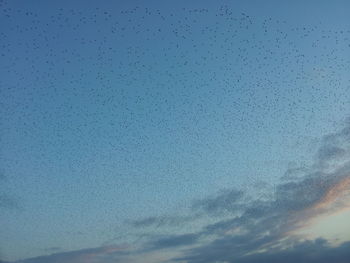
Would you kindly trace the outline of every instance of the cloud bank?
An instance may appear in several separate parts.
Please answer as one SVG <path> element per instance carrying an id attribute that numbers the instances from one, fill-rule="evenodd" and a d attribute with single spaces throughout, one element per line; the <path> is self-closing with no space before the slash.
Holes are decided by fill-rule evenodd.
<path id="1" fill-rule="evenodd" d="M 325 239 L 308 240 L 295 234 L 297 230 L 308 225 L 315 218 L 321 215 L 328 215 L 349 207 L 350 187 L 350 119 L 346 119 L 344 128 L 338 132 L 324 136 L 319 147 L 316 151 L 314 161 L 309 167 L 301 167 L 290 169 L 285 173 L 281 181 L 266 198 L 256 199 L 247 192 L 237 189 L 227 189 L 220 192 L 215 196 L 210 196 L 200 200 L 194 200 L 186 216 L 181 215 L 155 216 L 136 221 L 128 221 L 127 226 L 136 229 L 151 228 L 159 230 L 173 225 L 182 226 L 201 218 L 214 218 L 203 225 L 199 231 L 149 236 L 146 240 L 127 248 L 116 246 L 102 247 L 69 252 L 57 253 L 51 255 L 18 261 L 18 263 L 69 263 L 92 262 L 100 263 L 117 262 L 164 262 L 209 263 L 215 262 L 228 263 L 272 263 L 277 262 L 324 263 L 332 262 L 343 263 L 348 262 L 350 255 L 350 242 L 335 246 Z M 165 259 L 156 255 L 166 255 Z"/>

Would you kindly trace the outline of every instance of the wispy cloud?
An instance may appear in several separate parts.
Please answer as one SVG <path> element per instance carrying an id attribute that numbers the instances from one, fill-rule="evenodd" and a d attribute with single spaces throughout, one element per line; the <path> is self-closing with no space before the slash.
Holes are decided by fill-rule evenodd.
<path id="1" fill-rule="evenodd" d="M 56 263 L 75 263 L 98 262 L 104 262 L 109 263 L 123 262 L 119 260 L 123 255 L 127 253 L 128 248 L 125 246 L 107 246 L 105 247 L 91 248 L 73 251 L 59 253 L 55 253 L 50 255 L 37 257 L 18 261 L 15 262 L 22 263 L 49 263 L 47 262 Z"/>
<path id="2" fill-rule="evenodd" d="M 176 235 L 172 235 L 159 238 L 153 241 L 149 242 L 150 248 L 152 250 L 157 249 L 170 248 L 182 246 L 187 245 L 191 245 L 196 243 L 200 236 L 200 233 L 188 233 L 190 234 Z"/>
<path id="3" fill-rule="evenodd" d="M 282 244 L 288 240 L 298 241 L 297 237 L 290 236 L 292 232 L 306 225 L 308 221 L 320 215 L 341 209 L 343 205 L 337 201 L 350 189 L 350 163 L 347 157 L 350 150 L 350 125 L 348 121 L 345 128 L 339 132 L 325 136 L 322 141 L 322 145 L 316 152 L 315 163 L 307 168 L 302 167 L 297 171 L 303 174 L 295 178 L 291 177 L 287 182 L 282 182 L 275 187 L 273 198 L 266 200 L 254 200 L 248 201 L 236 211 L 241 213 L 230 218 L 226 218 L 205 226 L 197 235 L 204 241 L 209 238 L 210 242 L 198 242 L 198 246 L 184 251 L 189 256 L 181 258 L 187 262 L 211 262 L 216 261 L 231 262 L 233 256 L 243 258 L 246 254 L 263 249 L 271 249 Z M 216 197 L 211 197 L 194 202 L 194 207 L 200 207 L 209 214 L 222 209 L 226 210 L 236 208 L 237 202 L 244 194 L 232 190 L 220 194 Z"/>
<path id="4" fill-rule="evenodd" d="M 280 184 L 276 186 L 274 196 L 269 200 L 254 200 L 246 203 L 244 211 L 238 216 L 229 219 L 221 220 L 213 224 L 207 225 L 202 232 L 202 236 L 213 236 L 212 241 L 190 249 L 185 252 L 186 256 L 178 259 L 191 263 L 218 262 L 279 262 L 280 256 L 287 254 L 307 258 L 308 251 L 299 250 L 304 244 L 290 233 L 306 225 L 309 221 L 318 216 L 327 213 L 338 211 L 349 204 L 342 202 L 350 187 L 350 162 L 348 157 L 350 150 L 350 125 L 348 121 L 345 128 L 339 132 L 325 136 L 322 145 L 316 152 L 315 163 L 308 169 L 298 169 L 298 172 L 303 172 L 302 176 Z M 282 249 L 289 242 L 294 242 L 295 246 L 287 250 L 276 251 L 276 247 Z M 249 254 L 260 250 L 266 251 L 257 257 Z M 330 253 L 336 249 L 326 248 Z M 261 261 L 259 257 L 266 258 L 266 260 Z M 325 262 L 315 260 L 311 262 Z"/>
<path id="5" fill-rule="evenodd" d="M 178 226 L 188 222 L 192 221 L 198 217 L 200 215 L 196 214 L 190 214 L 188 215 L 176 215 L 154 216 L 141 219 L 137 220 L 133 220 L 127 221 L 127 225 L 128 224 L 136 228 L 155 227 L 155 228 L 169 226 Z"/>
<path id="6" fill-rule="evenodd" d="M 192 207 L 194 209 L 198 209 L 210 214 L 220 214 L 230 212 L 235 212 L 239 207 L 240 202 L 244 196 L 244 191 L 233 189 L 226 189 L 222 191 L 217 195 L 217 196 L 205 198 L 206 199 L 198 200 L 194 201 Z"/>
<path id="7" fill-rule="evenodd" d="M 314 241 L 295 242 L 287 248 L 283 248 L 279 247 L 261 252 L 248 255 L 237 255 L 231 252 L 225 244 L 224 242 L 218 242 L 217 246 L 222 245 L 225 249 L 214 250 L 213 246 L 211 251 L 206 252 L 204 258 L 203 254 L 193 255 L 187 257 L 177 258 L 176 261 L 202 263 L 206 262 L 235 263 L 278 263 L 282 262 L 287 263 L 293 263 L 297 262 L 304 263 L 330 263 L 328 262 L 346 263 L 350 257 L 350 242 L 345 243 L 337 247 L 333 247 L 328 244 L 326 240 L 318 239 Z M 223 253 L 220 256 L 217 252 Z"/>
<path id="8" fill-rule="evenodd" d="M 20 261 L 26 263 L 36 262 L 40 263 L 55 262 L 69 263 L 92 262 L 137 262 L 141 259 L 159 253 L 163 255 L 161 261 L 152 260 L 148 262 L 175 262 L 198 263 L 220 262 L 240 263 L 309 262 L 334 262 L 345 263 L 350 257 L 350 241 L 337 247 L 331 246 L 325 239 L 305 240 L 293 232 L 308 225 L 313 219 L 325 214 L 334 213 L 350 205 L 345 201 L 350 189 L 350 118 L 341 131 L 323 137 L 319 148 L 315 150 L 314 162 L 310 166 L 290 169 L 282 176 L 280 183 L 275 186 L 273 193 L 267 194 L 268 198 L 256 198 L 247 191 L 243 191 L 239 189 L 228 189 L 221 191 L 216 195 L 193 201 L 189 207 L 187 215 L 180 215 L 156 216 L 128 222 L 128 226 L 137 229 L 148 227 L 162 229 L 172 225 L 183 226 L 200 219 L 212 218 L 198 229 L 183 233 L 151 234 L 144 240 L 132 248 L 125 249 L 117 246 L 105 247 L 53 254 L 49 256 Z"/>

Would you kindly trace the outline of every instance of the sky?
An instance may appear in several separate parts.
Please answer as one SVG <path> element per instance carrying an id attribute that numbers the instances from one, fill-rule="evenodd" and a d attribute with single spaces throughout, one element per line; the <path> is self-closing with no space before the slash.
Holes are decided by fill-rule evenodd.
<path id="1" fill-rule="evenodd" d="M 350 21 L 348 17 L 350 2 L 345 0 L 323 1 L 257 1 L 198 1 L 88 1 L 0 0 L 0 262 L 32 263 L 161 263 L 230 263 L 319 262 L 346 263 L 350 255 Z"/>

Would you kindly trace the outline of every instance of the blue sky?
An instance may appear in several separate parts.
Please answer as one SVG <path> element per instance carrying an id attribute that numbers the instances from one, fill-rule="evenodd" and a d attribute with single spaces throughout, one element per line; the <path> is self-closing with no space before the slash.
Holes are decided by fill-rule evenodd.
<path id="1" fill-rule="evenodd" d="M 226 1 L 125 1 L 59 1 L 0 1 L 1 88 L 0 231 L 0 259 L 11 262 L 189 262 L 256 262 L 257 253 L 271 263 L 286 255 L 307 258 L 310 251 L 318 251 L 319 258 L 342 258 L 349 245 L 350 228 L 346 221 L 349 215 L 349 167 L 350 37 L 347 1 Z"/>

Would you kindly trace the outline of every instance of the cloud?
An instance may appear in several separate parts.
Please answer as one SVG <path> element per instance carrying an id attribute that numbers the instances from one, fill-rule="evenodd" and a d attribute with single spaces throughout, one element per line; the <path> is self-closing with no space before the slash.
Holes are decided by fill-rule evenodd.
<path id="1" fill-rule="evenodd" d="M 296 262 L 303 263 L 327 263 L 329 262 L 346 263 L 350 257 L 350 242 L 345 243 L 338 247 L 332 247 L 328 245 L 326 240 L 318 239 L 314 241 L 307 241 L 296 244 L 291 248 L 274 251 L 268 251 L 264 253 L 260 253 L 249 256 L 244 257 L 230 262 L 235 263 L 277 263 L 281 262 L 288 263 L 292 263 Z"/>
<path id="2" fill-rule="evenodd" d="M 55 253 L 50 255 L 32 258 L 16 261 L 18 263 L 86 263 L 93 262 L 116 263 L 121 262 L 123 255 L 127 254 L 127 247 L 123 246 L 107 246 L 105 247 L 91 248 L 73 251 L 59 253 Z"/>
<path id="3" fill-rule="evenodd" d="M 318 150 L 318 152 L 317 157 L 322 161 L 327 160 L 327 161 L 341 157 L 345 155 L 346 151 L 342 148 L 332 145 L 326 145 L 322 147 Z"/>
<path id="4" fill-rule="evenodd" d="M 217 196 L 205 198 L 203 199 L 194 201 L 192 208 L 201 210 L 207 213 L 212 214 L 221 214 L 227 212 L 234 212 L 239 209 L 238 201 L 241 201 L 244 196 L 244 192 L 240 190 L 232 189 L 225 189 L 220 192 Z"/>
<path id="5" fill-rule="evenodd" d="M 304 166 L 287 170 L 283 177 L 283 181 L 276 185 L 270 198 L 264 199 L 255 199 L 247 197 L 248 193 L 233 189 L 228 189 L 221 191 L 217 195 L 194 201 L 191 207 L 193 211 L 199 211 L 210 216 L 227 216 L 215 222 L 204 226 L 199 232 L 176 236 L 163 237 L 151 242 L 153 250 L 168 247 L 191 245 L 192 247 L 184 250 L 184 257 L 179 258 L 189 263 L 204 262 L 231 262 L 232 257 L 239 258 L 240 262 L 254 262 L 254 256 L 246 256 L 261 250 L 266 250 L 265 257 L 277 262 L 280 255 L 284 253 L 297 253 L 296 249 L 302 247 L 298 236 L 293 236 L 293 232 L 307 225 L 313 218 L 326 213 L 331 213 L 340 209 L 346 205 L 341 202 L 346 194 L 350 187 L 350 163 L 349 159 L 350 147 L 350 122 L 346 122 L 346 127 L 339 132 L 327 135 L 322 138 L 320 147 L 316 152 L 315 162 L 308 167 Z M 274 250 L 276 246 L 281 248 L 288 242 L 295 242 L 295 247 L 281 252 Z M 150 218 L 139 223 L 148 224 L 154 224 L 160 218 Z M 210 240 L 202 243 L 201 240 Z"/>
<path id="6" fill-rule="evenodd" d="M 331 175 L 318 182 L 313 177 L 307 178 L 299 182 L 280 184 L 276 190 L 275 199 L 268 201 L 264 201 L 256 200 L 250 203 L 242 214 L 233 218 L 222 220 L 215 223 L 207 225 L 203 230 L 202 236 L 214 236 L 213 241 L 195 248 L 192 248 L 185 252 L 190 256 L 185 257 L 186 262 L 192 263 L 201 262 L 230 261 L 232 256 L 243 258 L 245 254 L 262 249 L 270 249 L 281 242 L 286 238 L 290 237 L 292 232 L 307 224 L 309 220 L 320 214 L 324 213 L 333 209 L 333 207 L 327 208 L 324 204 L 331 204 L 349 188 L 350 184 L 350 179 L 338 171 L 339 172 Z"/>
<path id="7" fill-rule="evenodd" d="M 345 247 L 332 248 L 319 240 L 303 242 L 298 236 L 294 236 L 293 232 L 308 224 L 314 218 L 324 214 L 336 212 L 349 205 L 345 201 L 349 193 L 350 187 L 350 162 L 348 157 L 350 152 L 350 121 L 340 132 L 325 136 L 322 140 L 322 144 L 316 152 L 315 163 L 311 167 L 296 169 L 300 176 L 287 178 L 275 187 L 272 197 L 266 200 L 253 200 L 246 202 L 240 214 L 230 218 L 226 218 L 204 227 L 201 233 L 202 237 L 206 236 L 211 238 L 209 242 L 187 249 L 184 256 L 176 259 L 189 263 L 222 262 L 320 262 L 344 262 L 345 258 L 341 252 Z M 294 243 L 293 247 L 285 248 L 290 242 Z M 207 200 L 221 200 L 220 194 L 217 199 L 213 198 Z M 324 260 L 328 254 L 331 259 L 337 260 Z M 289 257 L 288 261 L 284 260 L 285 255 Z M 260 250 L 265 252 L 257 254 Z M 349 247 L 349 243 L 343 246 Z"/>
<path id="8" fill-rule="evenodd" d="M 332 247 L 323 239 L 317 239 L 313 241 L 307 241 L 295 243 L 287 248 L 279 248 L 244 256 L 235 256 L 230 250 L 220 249 L 221 255 L 217 257 L 218 253 L 214 253 L 214 257 L 210 257 L 210 250 L 206 258 L 200 257 L 186 257 L 176 259 L 180 261 L 202 263 L 210 262 L 233 263 L 278 263 L 282 262 L 287 263 L 293 263 L 297 262 L 302 263 L 327 263 L 331 262 L 342 263 L 347 263 L 350 257 L 350 242 L 344 243 L 337 247 Z"/>
<path id="9" fill-rule="evenodd" d="M 193 233 L 190 234 L 176 235 L 165 236 L 167 237 L 165 237 L 159 238 L 149 243 L 150 247 L 151 250 L 159 249 L 177 247 L 181 246 L 194 244 L 199 238 L 201 234 Z"/>
<path id="10" fill-rule="evenodd" d="M 211 218 L 197 230 L 182 234 L 174 233 L 156 235 L 148 235 L 148 239 L 132 249 L 126 250 L 118 248 L 105 247 L 53 254 L 48 256 L 25 260 L 19 263 L 39 263 L 54 262 L 69 263 L 92 262 L 100 263 L 119 262 L 148 262 L 141 259 L 159 253 L 163 255 L 161 262 L 154 260 L 150 262 L 210 263 L 214 262 L 229 263 L 273 263 L 277 262 L 324 263 L 329 262 L 346 263 L 350 257 L 350 242 L 334 247 L 324 239 L 306 240 L 299 235 L 294 234 L 297 230 L 306 226 L 315 218 L 322 215 L 334 213 L 349 205 L 350 194 L 350 120 L 346 122 L 346 127 L 338 132 L 324 136 L 319 147 L 315 152 L 315 161 L 310 166 L 296 167 L 290 168 L 284 175 L 280 183 L 275 186 L 271 193 L 260 199 L 255 197 L 248 192 L 235 189 L 222 190 L 216 195 L 193 201 L 187 215 L 156 216 L 127 222 L 135 228 L 170 226 L 184 226 L 198 219 Z M 165 259 L 169 251 L 179 253 L 175 256 L 170 255 Z"/>
<path id="11" fill-rule="evenodd" d="M 285 180 L 289 180 L 298 179 L 298 177 L 302 176 L 309 171 L 308 170 L 306 167 L 301 167 L 297 166 L 299 167 L 292 167 L 288 168 L 284 174 L 281 179 Z"/>
<path id="12" fill-rule="evenodd" d="M 204 214 L 217 215 L 221 215 L 229 212 L 230 213 L 235 212 L 239 209 L 242 204 L 240 203 L 244 196 L 244 192 L 240 190 L 232 189 L 222 189 L 217 195 L 208 197 L 201 199 L 194 200 L 191 205 L 191 213 L 186 215 L 156 216 L 148 217 L 141 219 L 137 220 L 133 220 L 127 221 L 128 224 L 136 228 L 152 227 L 156 228 L 168 226 L 180 226 L 186 223 L 191 222 L 199 218 Z"/>
<path id="13" fill-rule="evenodd" d="M 178 226 L 185 223 L 195 220 L 200 215 L 196 214 L 192 214 L 190 215 L 186 215 L 180 216 L 182 215 L 166 216 L 157 216 L 149 217 L 138 220 L 131 220 L 127 222 L 130 225 L 136 228 L 154 227 L 156 228 L 166 226 Z"/>
<path id="14" fill-rule="evenodd" d="M 343 163 L 348 161 L 350 157 L 350 117 L 346 121 L 346 127 L 341 130 L 340 132 L 327 135 L 322 138 L 322 145 L 318 150 L 316 156 L 317 160 L 314 165 L 316 169 L 327 169 L 337 167 L 343 162 Z"/>

